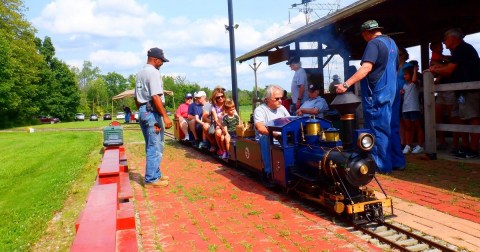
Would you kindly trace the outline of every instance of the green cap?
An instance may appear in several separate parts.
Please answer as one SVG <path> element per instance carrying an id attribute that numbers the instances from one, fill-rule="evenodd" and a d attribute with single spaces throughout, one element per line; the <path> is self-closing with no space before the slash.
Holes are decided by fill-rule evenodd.
<path id="1" fill-rule="evenodd" d="M 377 21 L 375 20 L 369 20 L 365 22 L 361 25 L 360 33 L 361 32 L 368 30 L 379 29 L 383 29 L 383 27 L 380 27 Z"/>

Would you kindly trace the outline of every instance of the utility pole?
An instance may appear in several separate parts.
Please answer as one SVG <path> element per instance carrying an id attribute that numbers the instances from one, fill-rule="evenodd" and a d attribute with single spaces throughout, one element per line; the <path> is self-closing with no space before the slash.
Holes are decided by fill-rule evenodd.
<path id="1" fill-rule="evenodd" d="M 234 100 L 236 109 L 238 112 L 239 106 L 238 101 L 237 84 L 236 63 L 235 59 L 236 57 L 235 50 L 235 46 L 234 29 L 238 28 L 238 25 L 233 26 L 233 15 L 232 0 L 228 0 L 229 25 L 224 28 L 229 31 L 230 45 L 230 58 L 231 68 L 232 90 L 232 99 Z"/>
<path id="2" fill-rule="evenodd" d="M 327 10 L 328 14 L 339 9 L 340 7 L 340 1 L 342 0 L 335 0 L 334 3 L 311 3 L 317 0 L 301 0 L 301 3 L 296 3 L 291 5 L 291 9 L 297 9 L 305 15 L 305 20 L 307 25 L 310 21 L 311 13 L 314 12 L 318 18 L 322 17 L 314 11 L 317 10 Z"/>
<path id="3" fill-rule="evenodd" d="M 252 65 L 249 65 L 252 69 L 254 71 L 255 83 L 255 99 L 258 99 L 258 92 L 257 75 L 257 71 L 260 66 L 262 62 L 259 63 L 257 67 L 256 60 L 256 56 L 254 59 L 253 68 Z"/>
<path id="4" fill-rule="evenodd" d="M 256 104 L 255 104 L 258 99 L 258 92 L 257 75 L 257 71 L 260 66 L 262 62 L 260 62 L 257 66 L 256 61 L 256 56 L 254 59 L 253 68 L 252 65 L 249 65 L 252 69 L 254 71 L 255 83 L 255 95 L 253 99 L 252 100 L 253 109 L 255 109 Z"/>

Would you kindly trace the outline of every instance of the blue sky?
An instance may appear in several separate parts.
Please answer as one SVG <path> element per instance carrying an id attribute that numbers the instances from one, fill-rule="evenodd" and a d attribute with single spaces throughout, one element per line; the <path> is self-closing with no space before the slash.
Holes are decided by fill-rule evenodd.
<path id="1" fill-rule="evenodd" d="M 24 3 L 27 8 L 26 17 L 38 31 L 37 38 L 51 37 L 56 49 L 56 56 L 71 66 L 81 67 L 86 59 L 101 69 L 103 74 L 114 71 L 125 76 L 136 73 L 145 63 L 147 50 L 152 47 L 159 47 L 165 50 L 166 56 L 170 61 L 161 68 L 162 75 L 181 76 L 191 82 L 198 82 L 200 86 L 212 88 L 218 84 L 231 90 L 229 37 L 225 27 L 228 22 L 228 0 L 188 0 L 182 1 L 134 0 L 25 0 Z M 240 25 L 235 31 L 236 55 L 237 57 L 305 24 L 305 16 L 297 9 L 292 9 L 291 5 L 302 1 L 286 0 L 233 0 L 234 23 Z M 262 62 L 257 72 L 259 88 L 272 84 L 280 85 L 288 90 L 293 73 L 284 63 L 268 66 L 266 58 L 258 58 L 257 63 Z M 237 63 L 238 86 L 242 89 L 252 90 L 254 83 L 254 73 L 250 66 L 254 61 L 248 61 L 241 64 Z M 322 1 L 312 1 L 312 19 L 328 14 L 328 10 L 319 10 L 319 4 L 324 3 L 339 4 L 340 8 L 352 4 L 353 0 L 341 0 Z"/>

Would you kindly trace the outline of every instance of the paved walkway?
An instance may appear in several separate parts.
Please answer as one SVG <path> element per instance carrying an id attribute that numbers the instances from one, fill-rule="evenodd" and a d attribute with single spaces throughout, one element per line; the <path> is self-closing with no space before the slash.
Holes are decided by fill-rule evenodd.
<path id="1" fill-rule="evenodd" d="M 307 209 L 290 198 L 280 193 L 272 192 L 237 170 L 228 168 L 213 158 L 200 155 L 195 151 L 175 143 L 170 143 L 165 151 L 162 171 L 170 176 L 171 183 L 169 187 L 145 189 L 141 186 L 144 172 L 144 159 L 128 154 L 134 148 L 142 150 L 143 144 L 127 145 L 127 152 L 135 197 L 135 206 L 138 216 L 137 220 L 139 239 L 142 251 L 332 251 L 375 251 L 379 249 L 333 224 L 330 216 L 326 217 L 314 209 Z M 395 215 L 394 220 L 438 237 L 472 251 L 480 251 L 480 203 L 478 199 L 411 181 L 402 180 L 391 176 L 379 175 L 379 179 L 389 195 L 394 196 Z"/>
<path id="2" fill-rule="evenodd" d="M 164 156 L 164 172 L 170 176 L 171 184 L 166 188 L 145 188 L 140 185 L 144 170 L 144 160 L 137 159 L 127 152 L 135 197 L 135 207 L 139 217 L 138 232 L 140 234 L 141 250 L 148 251 L 322 251 L 380 251 L 380 250 L 332 223 L 331 219 L 323 217 L 314 209 L 307 209 L 288 197 L 271 191 L 237 171 L 227 167 L 210 157 L 203 157 L 191 149 L 176 144 L 167 146 Z"/>

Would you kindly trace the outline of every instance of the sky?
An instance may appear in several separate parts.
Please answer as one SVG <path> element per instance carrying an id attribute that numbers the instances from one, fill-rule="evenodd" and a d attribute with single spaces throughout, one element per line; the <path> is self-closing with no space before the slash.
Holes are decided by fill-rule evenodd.
<path id="1" fill-rule="evenodd" d="M 36 36 L 43 39 L 46 35 L 51 38 L 56 49 L 56 56 L 71 66 L 82 67 L 84 61 L 90 61 L 95 66 L 100 68 L 103 74 L 115 72 L 127 77 L 138 72 L 146 62 L 146 51 L 153 47 L 162 48 L 170 61 L 162 66 L 161 73 L 169 76 L 180 77 L 192 83 L 212 89 L 216 86 L 222 86 L 230 90 L 232 86 L 229 35 L 225 27 L 228 23 L 228 0 L 172 0 L 168 1 L 148 0 L 24 0 L 26 18 L 37 30 Z M 302 3 L 298 0 L 232 0 L 234 24 L 238 24 L 235 34 L 235 53 L 238 57 L 306 24 L 305 15 L 297 8 L 292 8 L 292 4 Z M 267 58 L 261 56 L 257 61 L 257 73 L 258 87 L 263 88 L 268 85 L 277 84 L 289 91 L 294 72 L 283 62 L 268 66 Z M 253 90 L 255 83 L 255 75 L 253 69 L 253 59 L 242 63 L 236 63 L 238 88 L 245 90 Z M 311 4 L 311 21 L 328 14 L 332 7 L 344 8 L 356 0 L 314 0 Z M 326 88 L 330 82 L 332 74 L 337 74 L 343 79 L 343 63 L 334 58 L 324 72 Z M 480 34 L 467 36 L 465 40 L 480 49 Z M 411 60 L 419 60 L 419 48 L 408 48 Z M 301 61 L 304 67 L 315 67 L 316 63 Z M 445 48 L 444 53 L 450 54 Z"/>
<path id="2" fill-rule="evenodd" d="M 214 88 L 219 85 L 231 90 L 231 75 L 229 33 L 225 28 L 228 23 L 228 0 L 173 0 L 169 1 L 147 0 L 24 0 L 26 18 L 37 30 L 36 36 L 43 39 L 46 35 L 51 38 L 56 49 L 56 56 L 71 66 L 82 67 L 84 61 L 88 61 L 101 69 L 102 73 L 115 72 L 126 77 L 131 74 L 136 74 L 146 62 L 146 53 L 149 48 L 156 47 L 162 48 L 170 61 L 162 66 L 161 71 L 162 75 L 179 76 L 192 83 L 197 83 L 202 87 Z M 234 24 L 239 25 L 235 32 L 236 58 L 306 24 L 305 16 L 299 9 L 290 7 L 301 0 L 232 0 Z M 267 85 L 276 84 L 289 90 L 293 72 L 284 62 L 269 66 L 266 58 L 257 58 L 257 74 L 258 86 L 263 88 Z M 255 85 L 255 77 L 253 69 L 253 59 L 240 64 L 236 63 L 238 88 L 251 91 Z M 323 4 L 328 4 L 342 8 L 351 4 L 355 0 L 334 0 L 322 1 L 318 0 L 311 3 L 314 10 L 311 14 L 312 20 L 328 14 L 329 10 L 320 10 L 320 7 L 331 7 Z"/>

